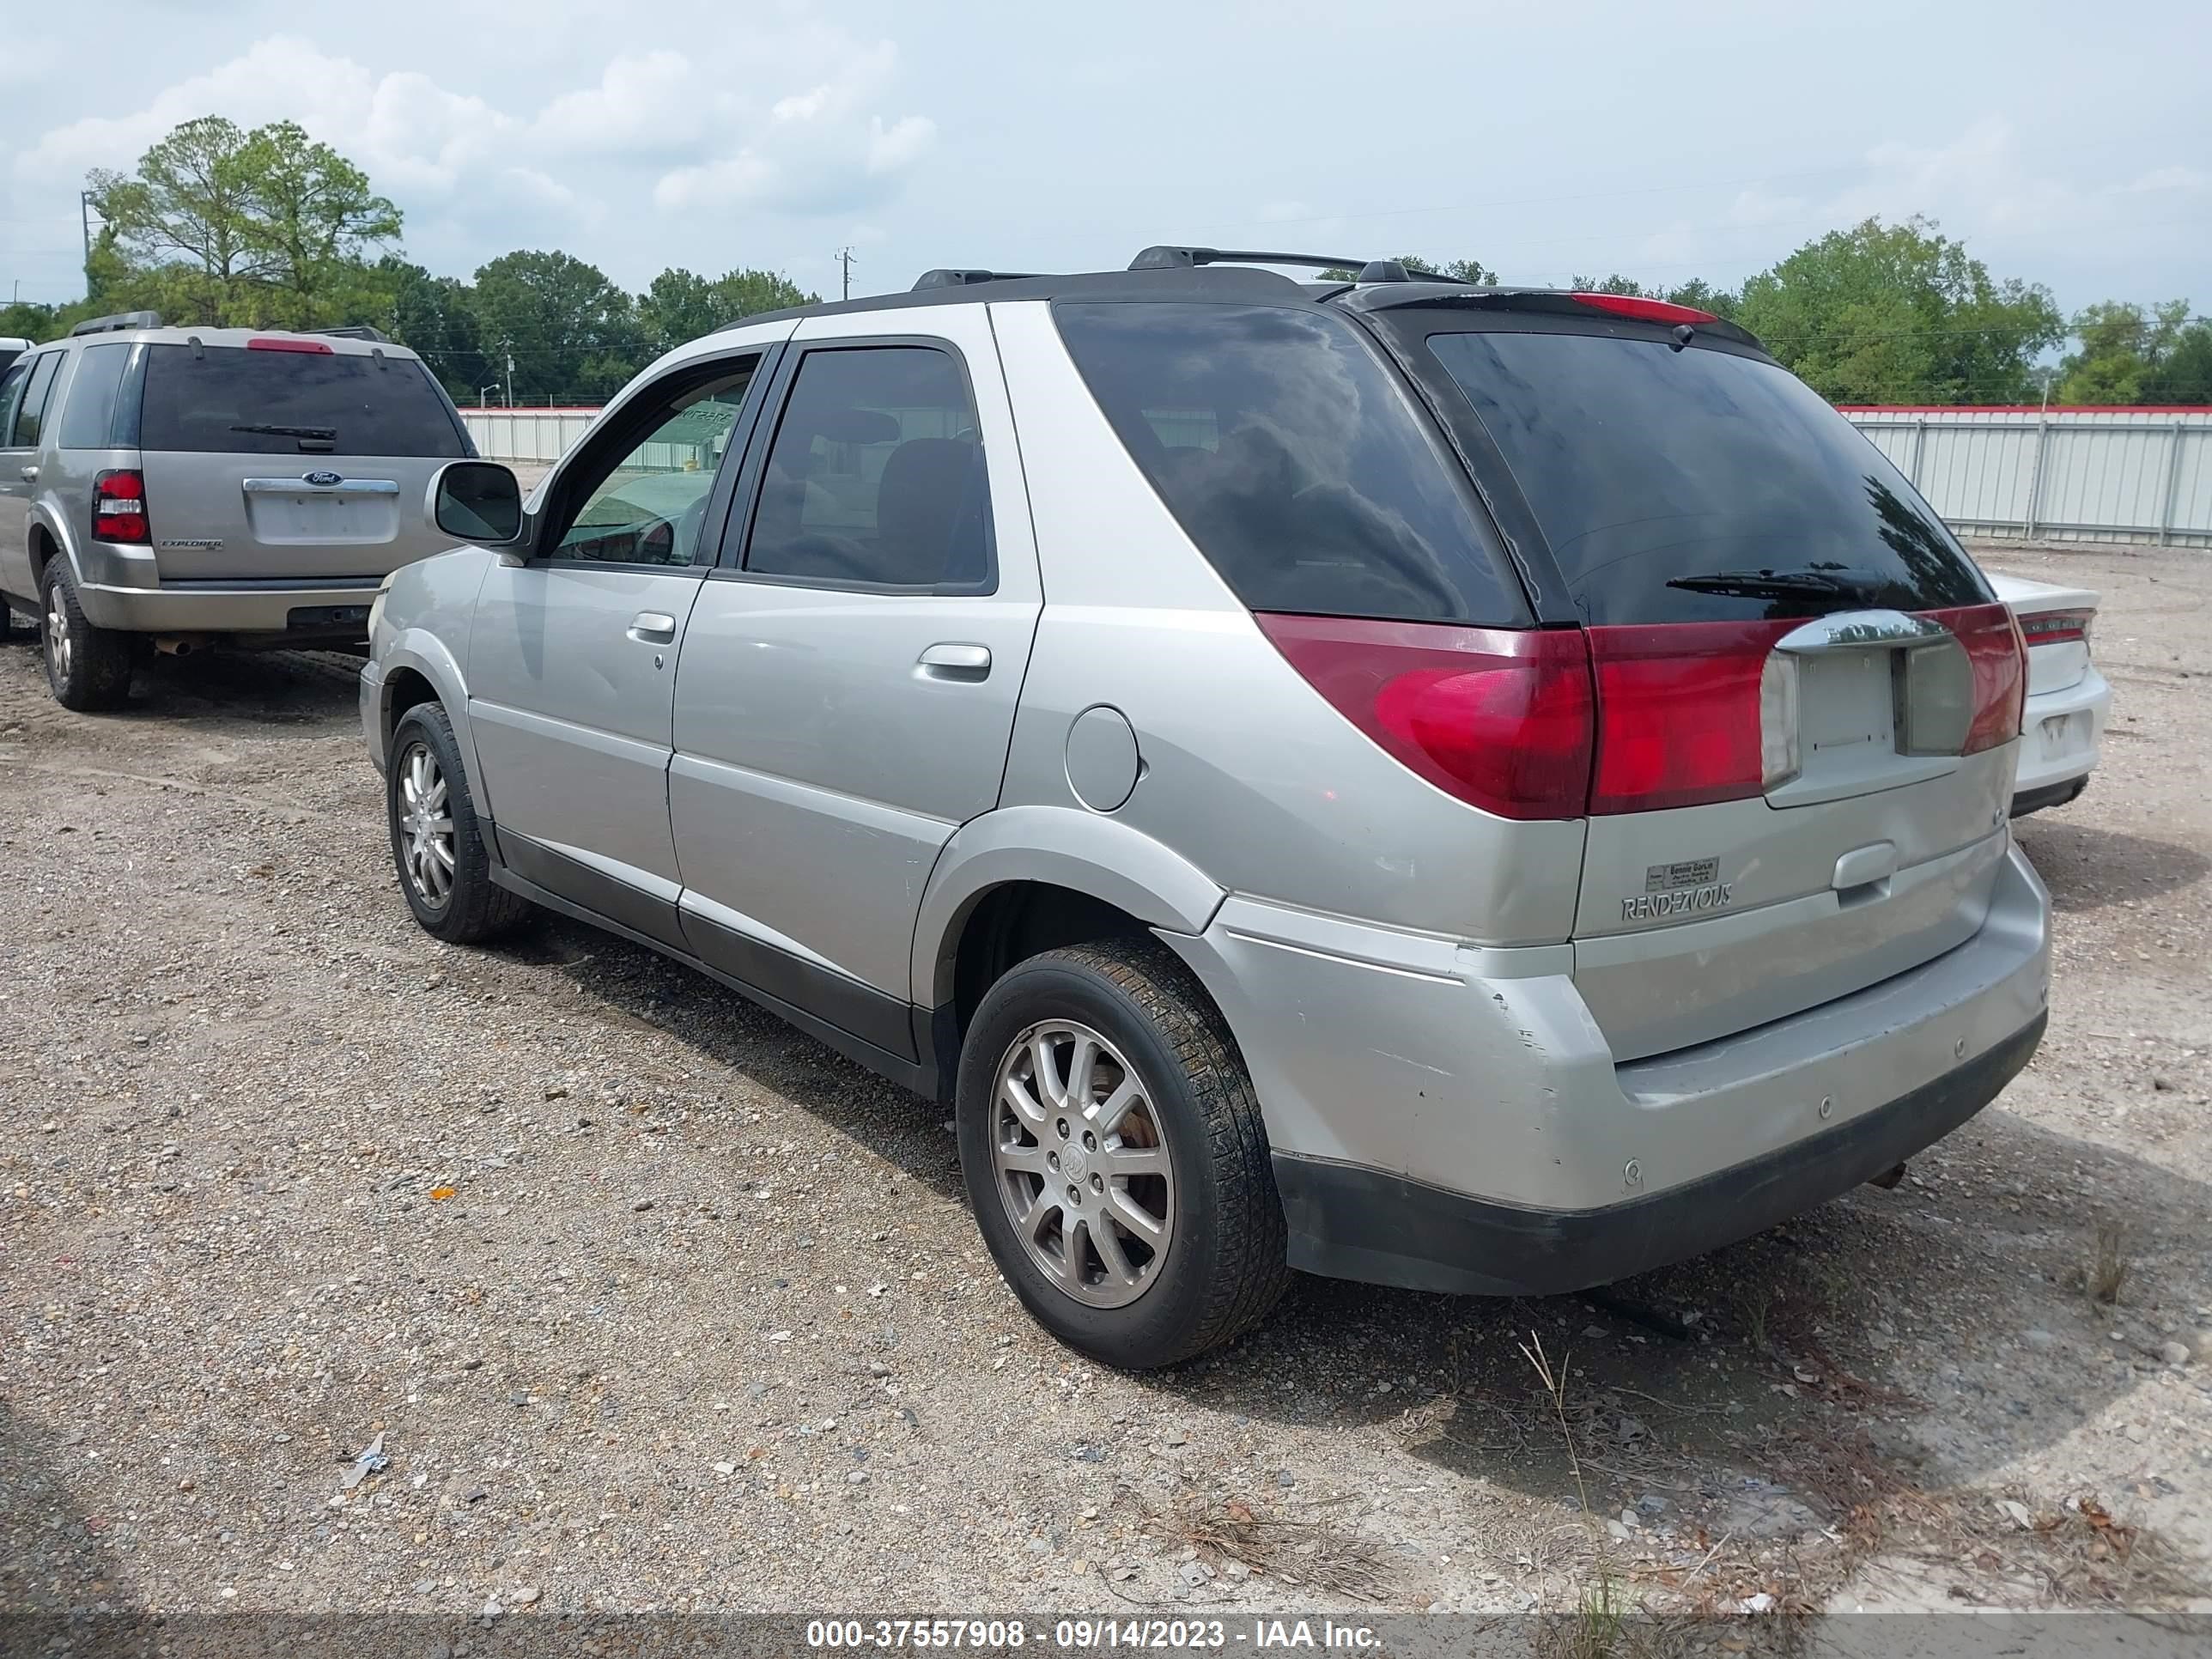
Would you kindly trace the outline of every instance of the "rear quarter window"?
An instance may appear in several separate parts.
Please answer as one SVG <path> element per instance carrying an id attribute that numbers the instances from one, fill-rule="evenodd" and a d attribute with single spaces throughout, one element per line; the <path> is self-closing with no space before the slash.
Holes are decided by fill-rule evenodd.
<path id="1" fill-rule="evenodd" d="M 118 396 L 132 349 L 129 344 L 113 343 L 88 347 L 82 351 L 70 387 L 58 439 L 62 448 L 78 449 L 103 448 L 111 446 Z"/>
<path id="2" fill-rule="evenodd" d="M 142 414 L 141 446 L 149 451 L 297 456 L 303 453 L 459 459 L 469 454 L 459 424 L 419 362 L 412 358 L 317 352 L 162 344 L 149 350 Z"/>
<path id="3" fill-rule="evenodd" d="M 1312 308 L 1165 302 L 1060 303 L 1054 319 L 1080 374 L 1124 446 L 1187 534 L 1244 604 L 1254 611 L 1510 625 L 1528 621 L 1525 602 L 1456 463 L 1370 343 L 1344 319 Z"/>
<path id="4" fill-rule="evenodd" d="M 1850 585 L 1850 605 L 1917 611 L 1990 602 L 1981 575 L 1946 526 L 1889 461 L 1810 388 L 1774 362 L 1735 351 L 1600 332 L 1488 329 L 1429 332 L 1426 348 L 1481 418 L 1534 516 L 1573 599 L 1591 624 L 1659 623 L 1789 615 L 1805 609 L 1805 601 L 1689 592 L 1668 583 L 1724 572 L 1823 572 Z"/>

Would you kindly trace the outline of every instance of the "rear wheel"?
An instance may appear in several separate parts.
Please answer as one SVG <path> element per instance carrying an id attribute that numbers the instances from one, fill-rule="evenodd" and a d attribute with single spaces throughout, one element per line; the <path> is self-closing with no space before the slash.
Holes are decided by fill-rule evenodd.
<path id="1" fill-rule="evenodd" d="M 1032 1316 L 1063 1341 L 1114 1366 L 1137 1370 L 1176 1364 L 1231 1339 L 1262 1319 L 1288 1284 L 1285 1229 L 1256 1096 L 1224 1023 L 1188 969 L 1161 945 L 1148 940 L 1106 942 L 1048 952 L 1018 963 L 988 990 L 969 1027 L 957 1086 L 957 1124 L 964 1177 L 979 1227 L 1000 1268 Z"/>
<path id="2" fill-rule="evenodd" d="M 44 577 L 45 614 L 41 628 L 45 666 L 52 696 L 65 708 L 82 712 L 112 710 L 126 702 L 135 654 L 135 638 L 127 634 L 94 627 L 84 616 L 67 560 L 58 555 L 50 561 Z"/>
<path id="3" fill-rule="evenodd" d="M 410 709 L 393 733 L 387 778 L 387 813 L 392 851 L 403 894 L 417 921 L 428 933 L 450 943 L 483 943 L 511 931 L 530 913 L 529 902 L 492 881 L 490 860 L 448 717 L 440 705 L 427 702 Z"/>

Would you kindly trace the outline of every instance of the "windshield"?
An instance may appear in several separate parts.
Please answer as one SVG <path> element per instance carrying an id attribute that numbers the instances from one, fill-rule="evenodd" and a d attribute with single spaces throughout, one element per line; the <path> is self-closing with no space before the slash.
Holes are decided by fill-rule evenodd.
<path id="1" fill-rule="evenodd" d="M 1513 474 L 1586 621 L 1593 624 L 1712 620 L 1873 607 L 1917 611 L 1990 602 L 1982 578 L 1949 531 L 1897 470 L 1811 389 L 1776 364 L 1729 351 L 1613 335 L 1499 330 L 1431 332 L 1427 348 L 1473 405 Z"/>
<path id="2" fill-rule="evenodd" d="M 351 354 L 163 344 L 149 352 L 143 407 L 141 446 L 147 450 L 296 456 L 303 453 L 459 459 L 472 453 L 448 405 L 416 359 Z"/>

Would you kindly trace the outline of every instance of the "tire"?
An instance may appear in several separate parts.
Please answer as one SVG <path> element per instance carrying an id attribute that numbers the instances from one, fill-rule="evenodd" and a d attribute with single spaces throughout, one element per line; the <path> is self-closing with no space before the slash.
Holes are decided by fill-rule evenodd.
<path id="1" fill-rule="evenodd" d="M 1020 962 L 988 990 L 969 1026 L 957 1079 L 956 1113 L 963 1176 L 978 1225 L 998 1267 L 1030 1314 L 1062 1342 L 1118 1369 L 1140 1370 L 1176 1364 L 1231 1339 L 1261 1322 L 1288 1285 L 1285 1229 L 1256 1094 L 1229 1030 L 1194 975 L 1164 946 L 1148 939 L 1108 941 L 1049 951 Z M 1168 1223 L 1157 1251 L 1121 1218 L 1137 1211 Z M 1102 1042 L 1088 1088 L 1073 1087 L 1085 1040 Z M 1118 1272 L 1092 1230 L 1103 1227 L 1119 1258 Z M 1019 1086 L 1023 1104 L 1000 1091 L 1002 1079 Z"/>
<path id="2" fill-rule="evenodd" d="M 61 706 L 81 713 L 113 710 L 126 703 L 137 653 L 134 635 L 95 627 L 86 619 L 66 558 L 57 555 L 46 565 L 42 589 L 46 613 L 40 622 L 43 660 L 51 692 Z"/>
<path id="3" fill-rule="evenodd" d="M 388 828 L 400 890 L 418 924 L 431 935 L 450 943 L 477 945 L 512 932 L 532 911 L 528 901 L 497 885 L 451 724 L 443 708 L 434 702 L 418 705 L 402 716 L 392 740 L 386 781 Z"/>

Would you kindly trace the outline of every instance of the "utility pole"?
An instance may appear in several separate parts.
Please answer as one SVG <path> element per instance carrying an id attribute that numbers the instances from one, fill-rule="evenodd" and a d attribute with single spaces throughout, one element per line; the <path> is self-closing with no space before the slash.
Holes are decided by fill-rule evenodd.
<path id="1" fill-rule="evenodd" d="M 850 275 L 853 260 L 851 248 L 848 246 L 841 250 L 836 257 L 842 269 L 842 298 L 850 300 Z"/>
<path id="2" fill-rule="evenodd" d="M 80 214 L 83 254 L 83 267 L 88 298 L 91 291 L 89 222 L 91 191 L 80 190 Z"/>
<path id="3" fill-rule="evenodd" d="M 514 364 L 510 345 L 505 349 L 505 392 L 507 406 L 510 409 L 514 407 L 513 387 Z"/>

